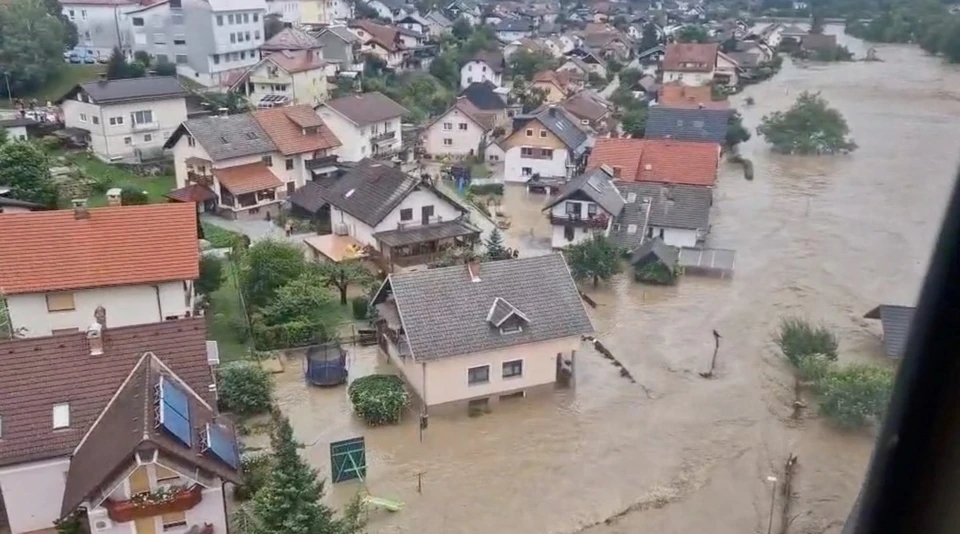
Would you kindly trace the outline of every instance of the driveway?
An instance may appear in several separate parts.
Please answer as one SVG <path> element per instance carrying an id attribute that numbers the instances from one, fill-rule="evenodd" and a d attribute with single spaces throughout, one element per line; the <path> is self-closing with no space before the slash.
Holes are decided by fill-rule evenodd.
<path id="1" fill-rule="evenodd" d="M 229 220 L 213 215 L 205 213 L 201 215 L 201 221 L 235 232 L 243 234 L 249 237 L 252 241 L 256 241 L 269 238 L 281 240 L 288 240 L 295 244 L 300 245 L 305 237 L 312 235 L 311 233 L 294 234 L 287 238 L 282 228 L 271 222 L 263 220 Z"/>

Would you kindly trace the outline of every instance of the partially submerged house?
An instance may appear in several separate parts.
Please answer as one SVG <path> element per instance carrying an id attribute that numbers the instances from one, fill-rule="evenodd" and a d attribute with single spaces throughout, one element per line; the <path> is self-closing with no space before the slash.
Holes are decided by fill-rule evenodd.
<path id="1" fill-rule="evenodd" d="M 904 355 L 909 334 L 916 308 L 911 306 L 891 305 L 880 305 L 868 312 L 864 317 L 870 319 L 880 319 L 883 335 L 883 341 L 885 352 L 889 357 L 900 358 Z"/>
<path id="2" fill-rule="evenodd" d="M 459 97 L 450 108 L 425 126 L 422 133 L 423 149 L 426 155 L 434 158 L 444 156 L 459 158 L 478 155 L 487 142 L 488 136 L 499 122 L 500 113 L 487 113 L 473 105 L 466 97 Z"/>
<path id="3" fill-rule="evenodd" d="M 632 254 L 630 262 L 634 269 L 635 281 L 658 284 L 674 284 L 679 275 L 680 268 L 679 261 L 679 250 L 666 244 L 660 239 L 655 237 L 644 242 Z"/>
<path id="4" fill-rule="evenodd" d="M 629 250 L 634 250 L 645 241 L 656 238 L 671 246 L 678 247 L 697 247 L 703 244 L 710 231 L 710 212 L 712 204 L 712 191 L 709 187 L 690 185 L 677 185 L 660 183 L 615 181 L 615 186 L 625 201 L 623 208 L 614 219 L 608 235 L 614 243 Z"/>
<path id="5" fill-rule="evenodd" d="M 649 108 L 645 131 L 645 138 L 708 143 L 719 145 L 724 145 L 732 110 L 724 109 L 683 109 L 661 106 Z"/>
<path id="6" fill-rule="evenodd" d="M 657 98 L 657 105 L 667 108 L 690 109 L 716 109 L 725 110 L 730 108 L 727 100 L 712 100 L 712 88 L 708 86 L 690 86 L 677 83 L 670 83 L 660 86 Z"/>
<path id="7" fill-rule="evenodd" d="M 719 50 L 719 44 L 715 43 L 704 44 L 692 43 L 672 43 L 667 45 L 662 65 L 663 83 L 677 82 L 687 85 L 709 85 L 713 79 L 717 66 L 717 58 Z"/>
<path id="8" fill-rule="evenodd" d="M 615 218 L 619 215 L 626 202 L 612 182 L 613 177 L 609 167 L 603 166 L 591 170 L 574 178 L 564 185 L 559 195 L 551 199 L 542 210 L 548 212 L 548 218 L 553 229 L 551 243 L 553 248 L 561 248 L 579 243 L 588 239 L 595 233 L 608 234 Z"/>
<path id="9" fill-rule="evenodd" d="M 564 361 L 570 361 L 581 342 L 581 335 L 593 333 L 593 327 L 562 255 L 550 254 L 535 257 L 459 265 L 411 273 L 392 274 L 384 282 L 372 300 L 378 311 L 377 335 L 380 354 L 398 369 L 421 404 L 432 409 L 466 403 L 475 406 L 526 395 L 538 389 L 550 388 L 556 382 Z"/>
<path id="10" fill-rule="evenodd" d="M 535 176 L 546 178 L 568 178 L 578 173 L 581 169 L 590 138 L 579 124 L 579 120 L 568 115 L 563 109 L 556 106 L 547 106 L 535 114 L 529 115 L 518 115 L 514 117 L 513 133 L 502 142 L 505 153 L 504 181 L 525 183 Z"/>
<path id="11" fill-rule="evenodd" d="M 598 138 L 590 154 L 587 167 L 592 168 L 607 164 L 612 170 L 616 180 L 713 187 L 715 183 L 720 154 L 720 146 L 716 144 L 678 141 L 667 139 L 634 139 Z"/>
<path id="12" fill-rule="evenodd" d="M 317 108 L 317 112 L 342 144 L 339 154 L 343 161 L 358 161 L 367 157 L 391 157 L 400 153 L 403 147 L 403 141 L 401 135 L 401 118 L 408 113 L 408 110 L 380 92 L 349 95 L 325 102 Z"/>

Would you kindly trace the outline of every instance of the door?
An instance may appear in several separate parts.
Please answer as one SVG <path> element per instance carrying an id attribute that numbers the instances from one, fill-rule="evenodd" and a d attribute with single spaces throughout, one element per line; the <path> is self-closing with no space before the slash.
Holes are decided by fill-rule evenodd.
<path id="1" fill-rule="evenodd" d="M 422 224 L 425 225 L 429 224 L 431 218 L 434 214 L 434 205 L 428 206 L 422 206 Z"/>
<path id="2" fill-rule="evenodd" d="M 150 517 L 148 518 L 142 518 L 134 520 L 135 530 L 135 534 L 156 534 L 157 532 L 155 521 L 155 517 Z"/>
<path id="3" fill-rule="evenodd" d="M 292 181 L 286 183 L 286 194 L 288 197 L 294 193 L 296 188 L 296 183 Z"/>

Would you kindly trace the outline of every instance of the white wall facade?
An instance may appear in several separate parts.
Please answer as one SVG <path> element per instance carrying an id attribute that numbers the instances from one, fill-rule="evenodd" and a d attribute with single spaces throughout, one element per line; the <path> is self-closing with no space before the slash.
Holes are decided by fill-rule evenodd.
<path id="1" fill-rule="evenodd" d="M 687 86 L 698 86 L 709 85 L 712 81 L 714 72 L 690 72 L 668 71 L 664 71 L 663 75 L 664 83 L 677 82 Z"/>
<path id="2" fill-rule="evenodd" d="M 526 183 L 534 173 L 544 177 L 562 177 L 567 176 L 568 150 L 564 149 L 553 149 L 553 156 L 548 159 L 522 157 L 522 146 L 515 146 L 508 149 L 505 156 L 504 180 L 508 182 L 521 183 Z M 536 151 L 543 147 L 529 147 Z M 529 169 L 529 174 L 524 170 Z"/>
<path id="3" fill-rule="evenodd" d="M 431 125 L 423 135 L 424 142 L 423 146 L 426 153 L 434 157 L 445 155 L 449 156 L 462 157 L 476 154 L 481 142 L 485 139 L 486 131 L 475 122 L 458 109 L 454 108 Z"/>
<path id="4" fill-rule="evenodd" d="M 12 534 L 22 534 L 44 529 L 52 529 L 54 521 L 60 517 L 62 501 L 70 460 L 64 457 L 56 459 L 15 465 L 0 469 L 0 486 Z"/>
<path id="5" fill-rule="evenodd" d="M 696 230 L 688 229 L 668 228 L 652 226 L 648 226 L 648 237 L 661 237 L 662 231 L 662 240 L 668 245 L 678 247 L 696 247 L 700 239 L 700 233 Z"/>
<path id="6" fill-rule="evenodd" d="M 331 206 L 331 223 L 334 227 L 335 232 L 338 225 L 344 225 L 348 234 L 360 243 L 376 247 L 378 243 L 372 234 L 379 232 L 398 229 L 402 221 L 404 228 L 416 227 L 422 224 L 422 207 L 430 205 L 434 206 L 434 216 L 428 223 L 454 220 L 462 214 L 456 207 L 430 190 L 421 188 L 412 192 L 380 222 L 374 227 L 335 207 Z M 412 209 L 413 220 L 401 221 L 401 211 L 406 209 Z"/>
<path id="7" fill-rule="evenodd" d="M 6 296 L 12 325 L 16 329 L 25 328 L 24 336 L 34 337 L 51 335 L 53 330 L 76 328 L 82 332 L 94 322 L 94 312 L 99 305 L 107 309 L 107 327 L 115 327 L 162 322 L 168 317 L 184 318 L 193 309 L 192 281 L 161 282 L 155 285 L 134 285 L 96 288 L 73 291 L 74 310 L 64 311 L 48 311 L 46 293 L 17 294 Z"/>
<path id="8" fill-rule="evenodd" d="M 95 154 L 106 161 L 133 157 L 136 149 L 151 150 L 160 150 L 167 139 L 179 125 L 188 118 L 184 97 L 179 98 L 108 105 L 101 106 L 91 102 L 85 102 L 74 99 L 65 100 L 62 105 L 65 126 L 80 128 L 90 132 L 91 145 Z M 152 111 L 152 121 L 144 123 L 135 123 L 134 113 L 143 111 Z M 82 91 L 78 95 L 85 95 Z"/>
<path id="9" fill-rule="evenodd" d="M 465 89 L 472 83 L 481 83 L 485 81 L 489 81 L 498 87 L 502 86 L 502 77 L 500 73 L 495 72 L 493 68 L 484 61 L 477 61 L 469 61 L 461 67 L 461 78 L 460 85 L 461 89 Z"/>
<path id="10" fill-rule="evenodd" d="M 593 205 L 597 215 L 603 215 L 607 217 L 607 225 L 604 229 L 582 227 L 582 224 L 572 224 L 573 236 L 572 240 L 567 239 L 565 233 L 565 225 L 552 225 L 552 248 L 560 248 L 579 243 L 589 238 L 595 233 L 601 233 L 607 236 L 613 223 L 613 216 L 604 210 L 594 202 L 578 200 L 566 200 L 552 207 L 550 212 L 553 217 L 564 218 L 568 217 L 567 208 L 567 203 L 580 204 L 581 219 L 590 219 L 589 212 L 590 206 Z"/>
<path id="11" fill-rule="evenodd" d="M 77 27 L 78 47 L 91 50 L 95 57 L 110 57 L 113 48 L 118 46 L 122 47 L 126 44 L 123 39 L 125 32 L 125 27 L 123 17 L 123 11 L 139 7 L 136 3 L 130 6 L 114 5 L 100 5 L 64 0 L 61 4 L 63 12 Z"/>
<path id="12" fill-rule="evenodd" d="M 379 144 L 378 150 L 385 151 L 400 150 L 402 146 L 400 117 L 392 118 L 385 121 L 363 126 L 358 126 L 337 112 L 325 106 L 321 105 L 316 111 L 342 144 L 338 151 L 338 155 L 342 161 L 358 161 L 364 158 L 374 156 L 374 151 L 370 139 L 374 136 L 389 131 L 397 132 L 392 142 Z"/>
<path id="13" fill-rule="evenodd" d="M 27 130 L 25 126 L 15 126 L 4 128 L 7 134 L 7 138 L 9 141 L 22 140 L 26 140 L 28 136 L 27 134 Z"/>
<path id="14" fill-rule="evenodd" d="M 297 25 L 301 24 L 300 2 L 296 0 L 268 0 L 266 3 L 268 14 L 277 15 L 285 22 Z"/>

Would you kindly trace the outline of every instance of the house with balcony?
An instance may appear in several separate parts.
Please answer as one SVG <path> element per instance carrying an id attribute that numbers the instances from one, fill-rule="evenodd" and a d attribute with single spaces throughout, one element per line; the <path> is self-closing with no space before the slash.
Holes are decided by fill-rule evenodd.
<path id="1" fill-rule="evenodd" d="M 104 80 L 80 84 L 74 87 L 56 102 L 61 106 L 65 127 L 86 131 L 85 136 L 93 153 L 103 161 L 138 161 L 155 158 L 162 154 L 164 142 L 180 123 L 187 119 L 186 92 L 175 77 L 145 77 L 132 79 Z"/>
<path id="2" fill-rule="evenodd" d="M 582 171 L 585 157 L 590 141 L 589 135 L 579 124 L 579 120 L 570 116 L 561 108 L 549 104 L 534 114 L 514 116 L 513 131 L 500 145 L 504 147 L 505 157 L 504 178 L 506 182 L 525 183 L 535 177 L 542 179 L 559 179 L 565 181 Z"/>
<path id="3" fill-rule="evenodd" d="M 565 183 L 559 195 L 551 199 L 543 210 L 547 213 L 552 229 L 552 248 L 560 248 L 577 244 L 590 238 L 594 233 L 608 236 L 614 220 L 620 213 L 626 202 L 612 182 L 613 178 L 610 168 L 603 166 L 586 172 Z"/>
<path id="4" fill-rule="evenodd" d="M 666 46 L 663 62 L 661 66 L 663 83 L 677 82 L 682 84 L 691 86 L 708 85 L 713 81 L 717 68 L 719 44 L 715 43 L 671 43 Z"/>
<path id="5" fill-rule="evenodd" d="M 581 344 L 581 336 L 593 333 L 593 328 L 566 263 L 560 253 L 531 257 L 389 274 L 371 301 L 379 313 L 376 328 L 380 356 L 398 369 L 425 414 L 459 407 L 484 408 L 495 403 L 548 390 L 572 367 L 570 363 Z"/>
<path id="6" fill-rule="evenodd" d="M 0 431 L 0 510 L 5 510 L 11 534 L 52 531 L 53 522 L 80 508 L 87 509 L 85 531 L 103 534 L 177 532 L 210 534 L 227 532 L 225 492 L 240 479 L 235 431 L 231 423 L 217 413 L 217 394 L 212 368 L 218 361 L 215 342 L 208 342 L 204 319 L 199 317 L 132 326 L 113 326 L 128 310 L 123 304 L 103 314 L 90 315 L 82 331 L 67 334 L 0 341 Z M 139 242 L 129 250 L 141 250 Z"/>
<path id="7" fill-rule="evenodd" d="M 314 179 L 330 175 L 336 171 L 337 154 L 342 145 L 340 141 L 310 105 L 299 105 L 251 112 L 254 119 L 276 146 L 277 170 L 275 171 L 285 182 L 287 196 L 292 192 L 290 182 L 294 184 L 292 189 L 298 189 Z M 278 163 L 283 161 L 282 170 Z"/>
<path id="8" fill-rule="evenodd" d="M 402 27 L 382 25 L 367 19 L 359 19 L 348 23 L 348 29 L 358 37 L 362 42 L 361 52 L 382 60 L 387 68 L 394 70 L 401 70 L 412 67 L 422 67 L 422 64 L 412 65 L 410 61 L 416 59 L 420 60 L 424 59 L 420 53 L 426 39 L 425 35 Z"/>
<path id="9" fill-rule="evenodd" d="M 79 203 L 74 209 L 2 214 L 0 218 L 0 286 L 3 290 L 10 324 L 17 336 L 30 337 L 64 334 L 84 330 L 99 307 L 114 313 L 110 324 L 121 326 L 155 323 L 193 316 L 195 298 L 193 282 L 200 275 L 196 213 L 192 206 L 165 204 L 87 208 Z"/>
<path id="10" fill-rule="evenodd" d="M 460 69 L 461 76 L 460 83 L 461 89 L 465 89 L 474 83 L 483 83 L 488 82 L 497 87 L 503 86 L 503 80 L 502 78 L 506 65 L 503 54 L 498 51 L 480 51 L 471 56 Z"/>
<path id="11" fill-rule="evenodd" d="M 316 110 L 325 123 L 342 144 L 339 153 L 341 161 L 358 161 L 367 157 L 378 158 L 389 158 L 398 155 L 402 151 L 401 124 L 401 117 L 408 113 L 407 109 L 379 92 L 349 95 L 322 103 Z"/>
<path id="12" fill-rule="evenodd" d="M 424 127 L 422 135 L 424 153 L 431 157 L 443 157 L 464 158 L 478 154 L 481 146 L 486 146 L 488 137 L 499 122 L 501 114 L 497 111 L 490 112 L 479 109 L 464 96 L 460 96 L 449 109 Z"/>
<path id="13" fill-rule="evenodd" d="M 315 106 L 328 98 L 328 74 L 337 67 L 326 62 L 319 47 L 315 49 L 287 50 L 269 52 L 257 63 L 235 81 L 229 90 L 244 94 L 254 108 L 261 109 L 275 108 L 295 104 Z"/>
<path id="14" fill-rule="evenodd" d="M 450 248 L 473 248 L 479 240 L 480 230 L 468 221 L 466 208 L 426 180 L 408 175 L 391 164 L 364 158 L 335 181 L 312 181 L 289 197 L 294 208 L 329 220 L 332 234 L 308 239 L 307 243 L 320 257 L 330 261 L 339 261 L 340 255 L 332 251 L 348 247 L 354 250 L 364 250 L 386 273 L 413 267 L 421 267 L 438 259 Z"/>

